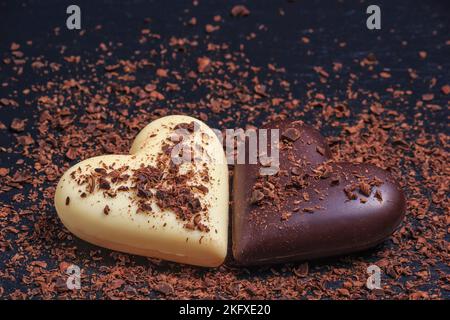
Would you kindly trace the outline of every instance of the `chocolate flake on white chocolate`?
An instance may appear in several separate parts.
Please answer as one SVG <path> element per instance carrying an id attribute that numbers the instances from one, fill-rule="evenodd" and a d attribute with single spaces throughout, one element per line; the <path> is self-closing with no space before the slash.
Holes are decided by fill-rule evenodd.
<path id="1" fill-rule="evenodd" d="M 191 170 L 181 174 L 180 169 L 181 164 L 174 164 L 171 158 L 171 153 L 174 143 L 168 138 L 162 145 L 161 150 L 157 157 L 157 166 L 152 166 L 141 163 L 139 168 L 130 170 L 129 166 L 122 166 L 117 168 L 113 165 L 95 168 L 86 174 L 80 174 L 75 170 L 71 176 L 80 185 L 86 185 L 86 192 L 91 194 L 97 190 L 102 190 L 105 197 L 115 197 L 119 191 L 125 192 L 130 190 L 134 191 L 135 198 L 138 204 L 138 212 L 147 213 L 152 213 L 151 203 L 156 203 L 161 210 L 171 210 L 176 214 L 177 218 L 185 222 L 185 227 L 192 230 L 196 229 L 208 233 L 210 228 L 201 221 L 207 219 L 207 206 L 201 203 L 198 194 L 203 195 L 208 194 L 208 187 L 201 185 L 191 185 L 190 181 L 197 175 L 204 181 L 209 181 L 210 177 L 207 167 L 203 167 L 198 173 Z M 185 129 L 191 134 L 194 130 L 194 122 L 177 124 L 172 130 Z M 111 209 L 107 205 L 103 210 L 107 216 Z M 131 188 L 126 185 L 131 178 Z M 67 206 L 70 200 L 65 200 Z M 84 191 L 81 195 L 85 195 Z"/>

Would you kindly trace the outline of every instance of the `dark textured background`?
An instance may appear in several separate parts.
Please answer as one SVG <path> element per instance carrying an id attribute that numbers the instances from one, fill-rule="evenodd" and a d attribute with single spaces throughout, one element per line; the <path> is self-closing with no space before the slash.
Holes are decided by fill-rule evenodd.
<path id="1" fill-rule="evenodd" d="M 241 43 L 245 43 L 245 52 L 254 65 L 266 66 L 270 62 L 287 69 L 285 76 L 293 85 L 290 90 L 301 99 L 306 99 L 305 94 L 309 82 L 317 80 L 317 74 L 311 69 L 315 66 L 332 66 L 333 62 L 338 61 L 344 64 L 342 80 L 335 79 L 320 87 L 323 94 L 345 100 L 348 75 L 353 72 L 359 75 L 358 88 L 378 92 L 391 108 L 397 108 L 407 115 L 406 121 L 411 121 L 415 115 L 414 104 L 423 94 L 432 92 L 439 93 L 440 85 L 430 89 L 429 84 L 433 76 L 441 85 L 449 82 L 449 68 L 450 46 L 445 44 L 449 39 L 450 1 L 376 1 L 382 8 L 382 31 L 367 31 L 365 8 L 373 2 L 361 1 L 256 1 L 200 1 L 200 5 L 194 8 L 189 1 L 136 1 L 73 1 L 82 8 L 82 29 L 91 30 L 100 23 L 103 27 L 101 32 L 88 32 L 81 38 L 77 32 L 68 31 L 65 27 L 67 1 L 0 1 L 0 52 L 1 58 L 13 42 L 22 43 L 33 39 L 33 45 L 25 48 L 27 56 L 44 56 L 50 61 L 62 61 L 62 57 L 55 48 L 65 44 L 68 53 L 87 59 L 96 57 L 95 50 L 100 42 L 121 41 L 126 45 L 115 51 L 115 55 L 124 57 L 131 56 L 137 45 L 137 36 L 144 25 L 144 18 L 151 17 L 151 31 L 163 35 L 191 36 L 202 32 L 197 28 L 185 28 L 181 22 L 192 16 L 197 17 L 199 27 L 210 22 L 216 13 L 226 17 L 233 4 L 246 3 L 252 14 L 244 19 L 227 19 L 221 26 L 221 30 L 211 35 L 216 43 L 225 42 L 237 47 Z M 0 68 L 0 84 L 8 79 L 10 86 L 0 88 L 0 98 L 12 95 L 33 84 L 46 82 L 45 75 L 38 79 L 34 73 L 25 70 L 19 81 L 10 80 L 15 76 Z M 14 117 L 31 119 L 27 129 L 32 135 L 36 133 L 37 110 L 32 106 L 13 108 L 0 107 L 0 120 L 8 126 Z M 448 132 L 447 99 L 441 94 L 433 102 L 445 106 L 441 111 L 425 113 L 424 118 L 429 132 Z M 382 69 L 387 70 L 392 74 L 392 78 L 381 81 L 368 75 L 355 63 L 355 59 L 361 60 L 370 53 L 375 54 Z M 401 104 L 390 99 L 391 94 L 385 91 L 390 84 L 394 88 L 414 90 L 412 94 Z M 7 153 L 0 150 L 0 167 L 15 167 L 16 160 L 22 157 L 19 152 Z M 15 143 L 14 133 L 4 129 L 0 135 L 0 147 L 8 148 Z M 17 289 L 25 290 L 27 286 L 20 281 L 4 281 L 2 284 L 8 294 Z M 181 88 L 181 92 L 173 93 L 182 96 L 182 101 L 195 101 L 200 97 L 198 92 L 192 94 L 188 88 Z M 27 203 L 11 203 L 11 194 L 3 193 L 0 197 L 1 203 L 9 203 L 18 208 L 25 207 Z M 0 269 L 3 269 L 15 251 L 0 252 Z M 327 269 L 327 261 L 314 263 L 310 269 L 319 273 Z M 92 246 L 76 240 L 82 255 L 87 255 Z M 410 67 L 420 73 L 420 78 L 412 83 L 407 71 Z M 82 75 L 83 71 L 76 67 L 66 70 L 68 76 Z M 335 129 L 323 123 L 323 134 L 331 137 Z M 307 48 L 299 40 L 303 35 L 313 39 Z M 252 32 L 257 32 L 256 40 L 245 41 L 245 36 Z M 207 123 L 214 127 L 219 118 L 212 114 Z M 21 105 L 28 98 L 18 94 L 15 100 Z M 427 52 L 427 59 L 420 60 L 417 53 L 422 50 Z M 145 258 L 131 257 L 137 264 L 146 264 Z M 60 36 L 55 37 L 52 30 L 56 27 L 61 27 Z M 448 267 L 439 263 L 436 268 L 448 273 Z M 258 32 L 257 28 L 261 24 L 267 25 L 267 31 Z M 358 108 L 358 101 L 350 101 L 351 108 Z M 197 55 L 201 57 L 204 47 L 199 47 Z M 450 297 L 449 291 L 442 291 L 443 297 Z M 101 250 L 105 253 L 106 265 L 109 255 L 107 250 Z M 284 8 L 285 16 L 279 14 L 279 8 Z M 339 47 L 339 42 L 346 42 L 346 47 Z M 423 288 L 433 288 L 433 281 Z M 53 209 L 44 214 L 56 215 Z M 151 43 L 146 43 L 146 50 L 151 49 Z M 55 261 L 48 261 L 50 266 L 55 266 Z M 246 125 L 243 120 L 235 125 Z M 371 252 L 362 257 L 371 258 Z M 252 125 L 260 124 L 258 118 Z M 336 266 L 341 263 L 331 260 Z M 313 33 L 307 32 L 310 28 L 314 29 Z"/>
<path id="2" fill-rule="evenodd" d="M 347 65 L 374 52 L 382 68 L 392 71 L 392 83 L 399 88 L 415 90 L 409 101 L 414 102 L 424 93 L 428 93 L 429 81 L 433 76 L 440 82 L 448 80 L 450 48 L 446 43 L 450 30 L 449 25 L 450 3 L 446 1 L 378 1 L 382 11 L 382 30 L 369 31 L 366 27 L 366 8 L 372 2 L 361 1 L 258 1 L 248 4 L 252 14 L 243 21 L 227 19 L 220 32 L 213 33 L 213 40 L 218 43 L 222 41 L 236 47 L 245 41 L 245 51 L 255 65 L 263 66 L 272 63 L 288 68 L 287 79 L 297 84 L 293 93 L 304 94 L 307 82 L 317 79 L 312 66 L 329 66 L 337 60 Z M 27 49 L 27 55 L 34 56 L 43 55 L 50 61 L 61 61 L 62 57 L 55 48 L 64 44 L 72 55 L 82 54 L 84 58 L 95 57 L 94 51 L 100 42 L 121 41 L 125 44 L 117 54 L 121 56 L 132 55 L 137 33 L 145 26 L 144 19 L 151 17 L 151 31 L 162 35 L 183 37 L 199 34 L 198 28 L 187 28 L 180 23 L 191 16 L 197 17 L 199 27 L 211 22 L 215 14 L 227 15 L 234 4 L 247 3 L 243 1 L 204 1 L 197 7 L 193 7 L 190 1 L 111 1 L 77 1 L 82 9 L 82 29 L 91 30 L 97 25 L 103 25 L 102 32 L 95 33 L 91 32 L 80 38 L 77 32 L 70 31 L 65 28 L 66 15 L 65 10 L 71 1 L 24 1 L 0 2 L 0 52 L 7 50 L 12 42 L 22 43 L 28 40 L 33 40 L 34 45 Z M 358 84 L 388 97 L 385 83 L 380 84 L 378 80 L 364 75 Z M 325 94 L 344 99 L 347 77 L 342 76 L 342 84 L 335 80 L 326 88 Z M 443 131 L 448 123 L 439 114 L 429 113 L 429 126 L 430 130 Z M 36 80 L 31 73 L 24 75 L 13 89 L 20 90 Z M 244 41 L 246 35 L 256 31 L 259 24 L 267 25 L 267 31 L 258 33 L 256 40 Z M 407 71 L 410 68 L 417 70 L 421 77 L 411 88 Z M 1 116 L 6 122 L 19 111 L 29 116 L 29 110 L 21 108 L 11 113 L 3 109 Z M 307 48 L 298 40 L 303 36 L 315 37 Z M 417 53 L 422 50 L 428 52 L 428 59 L 421 61 Z M 52 30 L 56 27 L 61 27 L 61 36 L 55 37 Z M 7 145 L 10 138 L 2 136 L 3 145 Z M 414 104 L 398 106 L 403 109 L 413 108 Z M 348 44 L 343 48 L 338 46 L 340 41 Z M 285 16 L 279 14 L 279 8 L 284 9 Z M 81 70 L 68 70 L 72 75 Z M 189 13 L 183 12 L 187 8 L 192 8 Z M 357 73 L 361 70 L 346 70 Z M 8 76 L 2 72 L 2 77 Z"/>

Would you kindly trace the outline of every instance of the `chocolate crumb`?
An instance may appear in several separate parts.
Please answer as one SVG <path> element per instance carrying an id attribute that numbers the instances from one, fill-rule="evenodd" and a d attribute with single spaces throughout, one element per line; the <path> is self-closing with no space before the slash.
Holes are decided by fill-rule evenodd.
<path id="1" fill-rule="evenodd" d="M 325 149 L 323 147 L 318 146 L 317 145 L 316 150 L 320 155 L 325 155 Z"/>
<path id="2" fill-rule="evenodd" d="M 110 184 L 106 179 L 102 177 L 99 182 L 99 188 L 102 189 L 107 190 L 111 189 L 111 185 Z"/>
<path id="3" fill-rule="evenodd" d="M 299 176 L 303 174 L 303 170 L 299 167 L 295 166 L 291 169 L 292 174 L 295 175 Z"/>
<path id="4" fill-rule="evenodd" d="M 310 201 L 310 196 L 308 192 L 303 192 L 303 199 L 306 201 Z"/>
<path id="5" fill-rule="evenodd" d="M 174 130 L 182 129 L 186 130 L 190 133 L 193 133 L 195 129 L 195 122 L 193 121 L 189 123 L 181 123 L 177 124 L 174 128 Z"/>
<path id="6" fill-rule="evenodd" d="M 356 193 L 353 192 L 354 188 L 350 187 L 346 187 L 345 189 L 344 187 L 344 191 L 346 195 L 349 200 L 356 200 L 357 198 L 357 197 Z"/>
<path id="7" fill-rule="evenodd" d="M 375 193 L 375 198 L 381 202 L 383 201 L 383 199 L 381 191 L 377 189 Z"/>
<path id="8" fill-rule="evenodd" d="M 331 177 L 331 185 L 334 186 L 339 185 L 340 181 L 340 179 L 339 175 L 335 174 L 334 173 Z"/>
<path id="9" fill-rule="evenodd" d="M 282 137 L 287 139 L 288 140 L 292 142 L 294 142 L 300 138 L 300 131 L 295 128 L 288 128 L 282 133 Z"/>
<path id="10" fill-rule="evenodd" d="M 368 183 L 364 182 L 360 182 L 359 186 L 359 190 L 362 194 L 366 196 L 370 196 L 371 192 L 371 187 Z"/>
<path id="11" fill-rule="evenodd" d="M 154 290 L 164 295 L 170 295 L 174 293 L 174 289 L 172 285 L 166 282 L 162 282 L 160 283 L 154 287 Z"/>
<path id="12" fill-rule="evenodd" d="M 259 190 L 253 190 L 250 201 L 251 204 L 255 204 L 262 200 L 264 197 L 264 193 L 263 193 Z"/>
<path id="13" fill-rule="evenodd" d="M 235 5 L 231 10 L 231 15 L 234 17 L 244 17 L 250 15 L 250 12 L 246 6 L 242 5 Z"/>
<path id="14" fill-rule="evenodd" d="M 102 168 L 96 168 L 93 170 L 97 173 L 98 173 L 102 175 L 106 175 L 107 172 L 106 169 Z"/>
<path id="15" fill-rule="evenodd" d="M 16 118 L 14 118 L 10 126 L 13 131 L 18 132 L 23 132 L 25 129 L 25 120 Z"/>
<path id="16" fill-rule="evenodd" d="M 281 219 L 282 221 L 286 221 L 287 220 L 291 217 L 292 213 L 288 212 L 283 212 L 281 215 Z"/>

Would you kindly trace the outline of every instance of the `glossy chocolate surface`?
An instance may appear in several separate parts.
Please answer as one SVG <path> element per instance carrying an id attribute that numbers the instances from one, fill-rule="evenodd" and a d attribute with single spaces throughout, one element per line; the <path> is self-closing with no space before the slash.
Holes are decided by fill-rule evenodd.
<path id="1" fill-rule="evenodd" d="M 243 265 L 265 264 L 317 258 L 338 255 L 363 250 L 378 244 L 391 235 L 403 218 L 405 211 L 405 199 L 403 193 L 396 182 L 389 173 L 373 165 L 365 164 L 337 163 L 330 160 L 331 152 L 324 137 L 316 130 L 299 122 L 280 121 L 266 125 L 266 128 L 279 128 L 281 141 L 280 148 L 280 169 L 276 175 L 263 177 L 259 175 L 260 165 L 235 165 L 233 188 L 233 254 L 236 261 Z M 296 130 L 292 136 L 292 127 Z"/>

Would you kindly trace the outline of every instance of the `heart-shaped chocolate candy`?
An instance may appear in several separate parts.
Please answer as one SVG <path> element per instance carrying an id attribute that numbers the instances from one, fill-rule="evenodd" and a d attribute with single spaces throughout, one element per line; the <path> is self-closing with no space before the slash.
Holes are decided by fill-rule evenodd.
<path id="1" fill-rule="evenodd" d="M 154 121 L 144 128 L 135 139 L 129 155 L 104 155 L 85 160 L 68 169 L 57 185 L 55 197 L 55 205 L 59 216 L 65 226 L 73 233 L 82 239 L 97 245 L 120 251 L 184 263 L 203 266 L 218 266 L 224 261 L 227 249 L 228 225 L 228 170 L 222 144 L 212 130 L 202 122 L 190 117 L 182 116 L 168 116 Z M 191 149 L 193 157 L 187 157 L 190 161 L 174 161 L 173 154 L 189 155 Z M 173 153 L 174 148 L 179 148 L 177 152 Z M 182 134 L 173 134 L 181 130 Z M 193 151 L 200 148 L 201 152 Z"/>
<path id="2" fill-rule="evenodd" d="M 389 173 L 373 165 L 365 164 L 338 163 L 331 160 L 331 153 L 325 139 L 314 129 L 299 122 L 278 121 L 265 126 L 269 129 L 279 129 L 280 138 L 279 149 L 279 171 L 274 175 L 260 175 L 260 164 L 239 164 L 235 166 L 233 188 L 233 254 L 236 261 L 243 265 L 264 264 L 316 258 L 344 254 L 369 248 L 381 242 L 393 232 L 401 221 L 405 213 L 405 199 L 403 193 L 396 182 Z"/>

